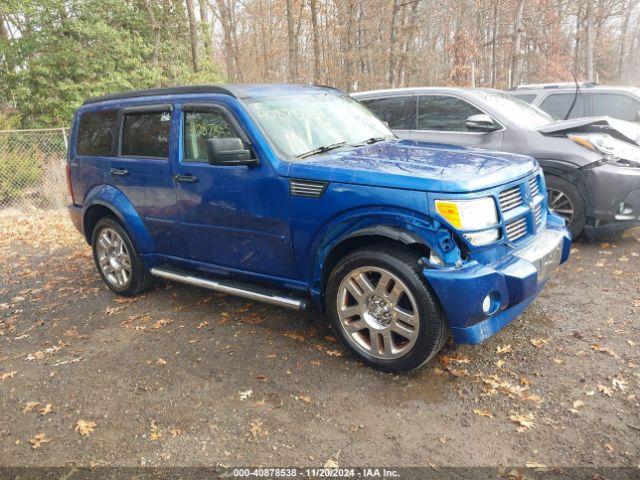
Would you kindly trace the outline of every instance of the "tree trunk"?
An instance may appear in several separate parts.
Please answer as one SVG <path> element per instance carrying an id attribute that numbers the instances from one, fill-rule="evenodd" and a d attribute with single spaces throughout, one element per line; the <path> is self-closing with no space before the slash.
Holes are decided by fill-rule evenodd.
<path id="1" fill-rule="evenodd" d="M 497 77 L 497 67 L 496 63 L 497 43 L 497 32 L 498 26 L 497 22 L 498 6 L 498 1 L 494 0 L 493 9 L 492 41 L 491 62 L 491 87 L 496 89 Z"/>
<path id="2" fill-rule="evenodd" d="M 145 0 L 145 7 L 148 16 L 149 24 L 153 32 L 154 38 L 153 48 L 152 53 L 152 63 L 154 67 L 157 67 L 159 63 L 160 35 L 160 30 L 159 25 L 157 21 L 153 7 L 150 0 Z"/>
<path id="3" fill-rule="evenodd" d="M 629 20 L 636 5 L 637 1 L 635 0 L 628 0 L 625 5 L 625 7 L 623 10 L 623 14 L 624 18 L 620 35 L 619 61 L 618 64 L 618 73 L 617 71 L 618 80 L 621 80 L 624 70 L 624 62 L 626 53 L 627 37 L 629 25 Z"/>
<path id="4" fill-rule="evenodd" d="M 395 57 L 397 38 L 397 17 L 401 6 L 400 4 L 400 0 L 394 0 L 390 22 L 389 47 L 388 45 L 389 53 L 388 70 L 387 83 L 390 88 L 395 88 L 396 68 L 396 57 Z"/>
<path id="5" fill-rule="evenodd" d="M 595 9 L 593 4 L 593 0 L 587 0 L 587 13 L 586 36 L 586 75 L 588 81 L 594 81 L 594 25 Z"/>
<path id="6" fill-rule="evenodd" d="M 525 0 L 518 0 L 514 22 L 514 44 L 511 61 L 510 80 L 510 87 L 516 87 L 519 80 L 519 74 L 520 54 L 523 28 L 522 28 Z"/>
<path id="7" fill-rule="evenodd" d="M 197 72 L 199 68 L 198 61 L 197 29 L 193 6 L 193 0 L 186 0 L 187 10 L 189 23 L 190 37 L 193 71 Z"/>
<path id="8" fill-rule="evenodd" d="M 295 32 L 293 7 L 292 4 L 292 0 L 286 0 L 287 33 L 288 37 L 288 81 L 293 84 L 296 80 L 298 75 L 297 52 L 297 40 Z"/>
<path id="9" fill-rule="evenodd" d="M 204 39 L 204 44 L 205 52 L 212 62 L 214 61 L 214 53 L 212 45 L 212 35 L 208 18 L 207 7 L 206 0 L 199 0 L 200 19 L 202 26 L 202 32 Z"/>
<path id="10" fill-rule="evenodd" d="M 313 78 L 315 83 L 317 84 L 321 82 L 320 75 L 320 55 L 319 36 L 318 25 L 317 4 L 317 0 L 310 0 L 311 20 L 312 31 L 313 49 Z"/>

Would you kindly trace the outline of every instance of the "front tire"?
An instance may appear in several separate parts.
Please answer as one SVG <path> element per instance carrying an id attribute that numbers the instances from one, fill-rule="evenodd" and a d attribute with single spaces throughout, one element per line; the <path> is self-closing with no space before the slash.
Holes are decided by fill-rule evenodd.
<path id="1" fill-rule="evenodd" d="M 548 175 L 545 179 L 546 183 L 549 209 L 555 214 L 561 217 L 565 220 L 567 227 L 571 233 L 573 239 L 577 239 L 582 233 L 586 222 L 586 205 L 583 197 L 576 186 L 564 179 L 553 175 Z"/>
<path id="2" fill-rule="evenodd" d="M 433 358 L 442 347 L 448 336 L 445 317 L 435 296 L 422 277 L 418 254 L 409 249 L 391 245 L 385 245 L 360 249 L 348 255 L 337 264 L 329 276 L 326 291 L 327 312 L 335 330 L 344 345 L 368 365 L 380 370 L 394 372 L 406 372 L 418 368 Z"/>
<path id="3" fill-rule="evenodd" d="M 118 295 L 127 296 L 133 296 L 148 288 L 152 284 L 152 279 L 137 252 L 129 236 L 120 223 L 109 217 L 99 220 L 95 225 L 92 235 L 92 245 L 94 261 L 100 275 L 107 286 Z"/>

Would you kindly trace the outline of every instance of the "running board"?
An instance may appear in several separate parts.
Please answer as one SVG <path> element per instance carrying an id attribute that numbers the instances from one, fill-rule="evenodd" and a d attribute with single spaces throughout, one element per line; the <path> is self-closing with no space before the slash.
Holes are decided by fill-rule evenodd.
<path id="1" fill-rule="evenodd" d="M 150 271 L 151 275 L 168 280 L 175 281 L 249 299 L 280 306 L 296 310 L 305 310 L 308 302 L 304 299 L 295 298 L 282 295 L 275 291 L 260 287 L 240 283 L 229 280 L 214 280 L 207 278 L 195 276 L 191 274 L 162 268 L 152 268 Z"/>

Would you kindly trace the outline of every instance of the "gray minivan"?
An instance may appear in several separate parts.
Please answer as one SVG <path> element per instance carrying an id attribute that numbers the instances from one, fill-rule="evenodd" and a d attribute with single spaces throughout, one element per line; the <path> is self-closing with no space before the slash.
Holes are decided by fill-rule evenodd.
<path id="1" fill-rule="evenodd" d="M 487 89 L 441 88 L 424 87 L 374 91 L 351 94 L 384 121 L 402 138 L 530 155 L 537 159 L 545 173 L 550 208 L 565 219 L 575 239 L 581 234 L 590 237 L 624 229 L 640 223 L 640 147 L 630 138 L 612 126 L 615 122 L 607 117 L 594 117 L 559 121 L 541 110 L 498 90 Z"/>

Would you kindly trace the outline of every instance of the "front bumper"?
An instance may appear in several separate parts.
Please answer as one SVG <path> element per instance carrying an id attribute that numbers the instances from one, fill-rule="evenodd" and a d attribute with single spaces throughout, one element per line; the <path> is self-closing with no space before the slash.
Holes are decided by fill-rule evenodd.
<path id="1" fill-rule="evenodd" d="M 589 186 L 591 190 L 593 202 L 591 210 L 588 215 L 591 219 L 591 223 L 585 226 L 584 234 L 588 237 L 594 237 L 619 231 L 640 224 L 640 168 L 618 166 L 614 164 L 603 164 L 586 171 Z"/>
<path id="2" fill-rule="evenodd" d="M 494 334 L 516 317 L 536 298 L 557 266 L 568 259 L 571 244 L 570 235 L 564 227 L 548 224 L 547 228 L 539 232 L 530 243 L 504 257 L 492 264 L 487 265 L 471 262 L 460 268 L 453 267 L 436 269 L 424 268 L 423 273 L 438 297 L 446 316 L 455 341 L 459 343 L 477 344 Z M 490 299 L 490 310 L 485 314 L 483 303 L 488 294 Z"/>

